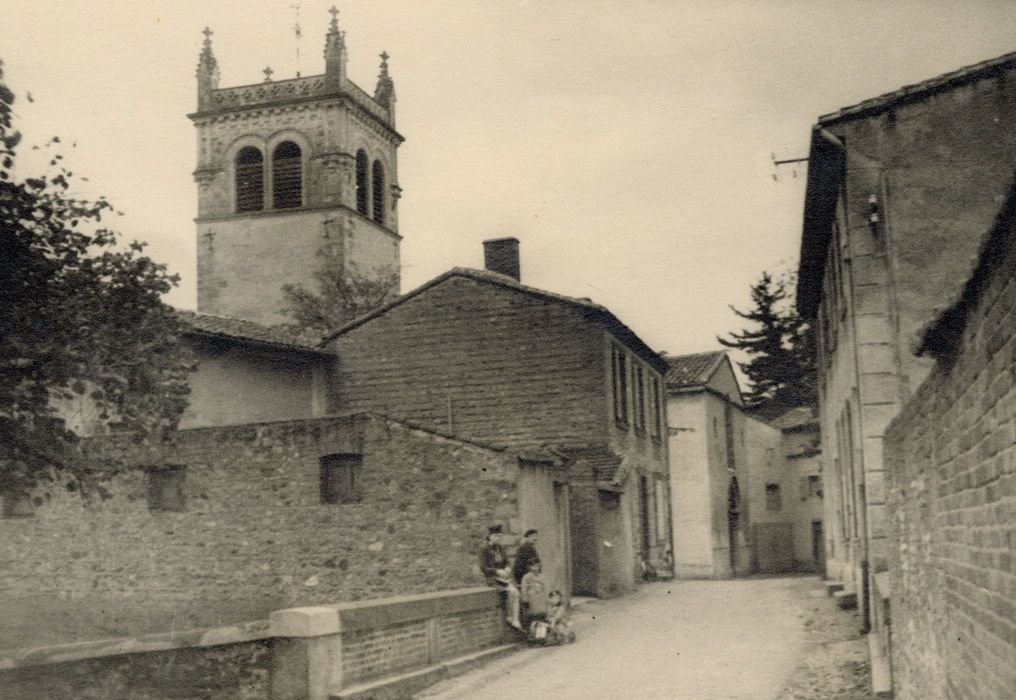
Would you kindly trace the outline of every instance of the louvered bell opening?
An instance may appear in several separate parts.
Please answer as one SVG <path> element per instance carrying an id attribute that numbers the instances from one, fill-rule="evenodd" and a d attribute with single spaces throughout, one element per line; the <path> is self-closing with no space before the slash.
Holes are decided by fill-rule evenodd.
<path id="1" fill-rule="evenodd" d="M 252 147 L 246 147 L 237 155 L 235 170 L 236 200 L 236 209 L 239 212 L 258 211 L 264 208 L 263 177 L 263 159 L 260 151 Z"/>
<path id="2" fill-rule="evenodd" d="M 384 171 L 383 167 L 379 161 L 374 161 L 372 170 L 373 220 L 379 224 L 384 224 Z"/>
<path id="3" fill-rule="evenodd" d="M 277 209 L 294 208 L 302 206 L 302 163 L 301 152 L 298 146 L 291 142 L 284 142 L 277 147 L 273 154 L 273 207 Z"/>
<path id="4" fill-rule="evenodd" d="M 360 150 L 356 156 L 356 204 L 358 213 L 366 216 L 368 213 L 368 184 L 367 180 L 368 170 L 368 160 L 364 151 Z"/>

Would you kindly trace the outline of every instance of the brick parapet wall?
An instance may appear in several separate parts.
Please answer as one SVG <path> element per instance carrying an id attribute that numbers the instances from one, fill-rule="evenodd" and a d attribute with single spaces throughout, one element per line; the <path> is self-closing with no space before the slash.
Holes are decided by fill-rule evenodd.
<path id="1" fill-rule="evenodd" d="M 476 559 L 487 524 L 496 521 L 518 528 L 517 457 L 510 453 L 442 437 L 392 421 L 370 416 L 319 419 L 179 431 L 173 448 L 157 457 L 186 465 L 186 512 L 151 512 L 148 507 L 146 474 L 139 470 L 127 471 L 108 484 L 110 499 L 89 505 L 57 484 L 32 517 L 4 520 L 0 549 L 0 599 L 7 608 L 36 605 L 38 615 L 52 617 L 76 602 L 96 616 L 96 629 L 114 625 L 104 633 L 134 633 L 225 622 L 282 607 L 457 588 L 481 581 Z M 362 450 L 362 502 L 333 505 L 320 503 L 318 458 L 324 454 Z M 65 641 L 56 637 L 38 639 L 36 630 L 2 628 L 8 646 Z M 135 450 L 123 440 L 121 449 Z"/>
<path id="2" fill-rule="evenodd" d="M 982 700 L 1009 698 L 1016 685 L 1016 479 L 1016 282 L 1010 272 L 1016 268 L 1016 247 L 1010 241 L 1006 252 L 986 271 L 978 299 L 971 301 L 955 356 L 940 362 L 887 430 L 885 443 L 888 479 L 888 501 L 895 544 L 890 551 L 893 674 L 897 698 L 975 698 Z"/>
<path id="3" fill-rule="evenodd" d="M 298 679 L 300 697 L 317 698 L 356 684 L 435 664 L 502 643 L 505 629 L 499 614 L 496 592 L 488 588 L 470 588 L 451 591 L 273 612 L 270 619 L 233 626 L 38 648 L 17 652 L 0 652 L 0 696 L 26 700 L 128 697 L 140 700 L 168 700 L 175 698 L 272 700 L 292 697 L 293 685 L 278 682 L 280 678 Z M 321 668 L 321 654 L 294 654 L 281 642 L 309 641 L 332 650 Z"/>

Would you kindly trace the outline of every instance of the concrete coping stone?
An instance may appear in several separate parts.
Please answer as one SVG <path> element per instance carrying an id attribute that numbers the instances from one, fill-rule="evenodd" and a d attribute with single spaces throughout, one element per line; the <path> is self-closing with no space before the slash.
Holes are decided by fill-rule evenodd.
<path id="1" fill-rule="evenodd" d="M 306 638 L 359 630 L 380 628 L 463 612 L 495 608 L 497 601 L 496 589 L 484 586 L 372 600 L 284 609 L 270 613 L 269 619 L 213 628 L 204 628 L 71 643 L 23 649 L 0 650 L 0 670 L 37 666 L 129 654 L 169 651 L 174 649 L 211 647 L 281 637 Z"/>
<path id="2" fill-rule="evenodd" d="M 261 620 L 224 627 L 196 629 L 72 643 L 31 648 L 0 651 L 0 670 L 60 663 L 127 654 L 155 652 L 186 648 L 215 646 L 267 639 L 272 637 L 269 620 Z"/>

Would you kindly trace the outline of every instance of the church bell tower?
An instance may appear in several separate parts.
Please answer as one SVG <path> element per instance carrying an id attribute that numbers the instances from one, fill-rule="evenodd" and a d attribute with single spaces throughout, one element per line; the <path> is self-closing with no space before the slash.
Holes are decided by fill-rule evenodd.
<path id="1" fill-rule="evenodd" d="M 386 52 L 381 54 L 380 74 L 372 97 L 347 78 L 345 34 L 339 27 L 334 6 L 324 49 L 325 74 L 274 81 L 269 67 L 262 83 L 220 88 L 218 65 L 212 50 L 211 31 L 207 29 L 197 71 L 198 110 L 189 116 L 197 130 L 198 164 L 194 174 L 198 189 L 197 242 L 198 311 L 274 325 L 285 322 L 283 285 L 298 285 L 317 293 L 315 275 L 325 266 L 336 268 L 337 273 L 382 279 L 393 276 L 397 294 L 399 263 L 397 148 L 404 139 L 395 129 L 395 94 Z"/>

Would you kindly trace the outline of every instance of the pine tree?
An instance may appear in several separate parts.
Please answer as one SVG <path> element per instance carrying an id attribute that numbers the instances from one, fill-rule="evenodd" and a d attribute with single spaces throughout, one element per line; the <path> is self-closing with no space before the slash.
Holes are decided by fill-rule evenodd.
<path id="1" fill-rule="evenodd" d="M 761 278 L 751 288 L 752 308 L 745 312 L 730 306 L 736 315 L 752 323 L 754 327 L 729 333 L 729 338 L 716 338 L 723 346 L 741 350 L 748 355 L 749 361 L 737 363 L 747 377 L 750 385 L 745 398 L 748 407 L 765 416 L 775 416 L 795 407 L 812 405 L 816 402 L 814 337 L 810 325 L 796 313 L 795 307 L 790 303 L 793 280 L 788 278 L 775 280 L 769 272 L 763 272 Z"/>

